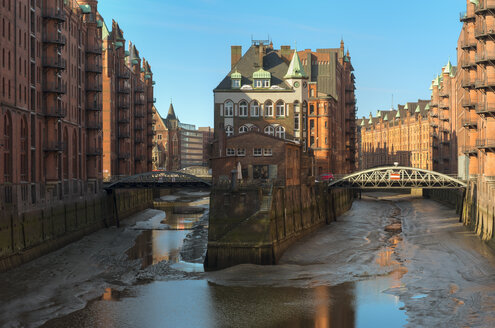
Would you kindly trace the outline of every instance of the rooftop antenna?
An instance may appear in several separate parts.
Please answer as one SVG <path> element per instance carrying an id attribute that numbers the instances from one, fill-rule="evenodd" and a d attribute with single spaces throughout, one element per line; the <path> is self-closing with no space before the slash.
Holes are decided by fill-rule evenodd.
<path id="1" fill-rule="evenodd" d="M 392 93 L 392 98 L 391 109 L 394 109 L 394 97 Z"/>

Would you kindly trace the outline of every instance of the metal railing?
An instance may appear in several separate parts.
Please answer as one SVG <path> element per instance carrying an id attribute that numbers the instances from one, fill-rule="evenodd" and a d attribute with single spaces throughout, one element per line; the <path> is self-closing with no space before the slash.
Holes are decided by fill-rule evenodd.
<path id="1" fill-rule="evenodd" d="M 476 142 L 476 147 L 479 149 L 486 149 L 488 148 L 495 149 L 495 139 L 477 139 Z"/>
<path id="2" fill-rule="evenodd" d="M 56 105 L 52 106 L 46 106 L 44 110 L 43 114 L 48 117 L 63 118 L 67 115 L 67 113 L 66 109 L 60 106 Z"/>
<path id="3" fill-rule="evenodd" d="M 62 58 L 54 57 L 44 57 L 43 60 L 43 67 L 50 68 L 55 68 L 61 70 L 66 68 L 66 60 Z"/>
<path id="4" fill-rule="evenodd" d="M 50 19 L 59 20 L 57 21 L 65 22 L 66 18 L 65 12 L 63 8 L 62 9 L 52 8 L 45 8 L 42 13 L 43 18 Z"/>
<path id="5" fill-rule="evenodd" d="M 45 83 L 43 86 L 43 91 L 46 93 L 52 93 L 65 94 L 66 92 L 66 86 L 60 83 L 56 82 L 52 83 Z"/>
<path id="6" fill-rule="evenodd" d="M 99 74 L 102 73 L 103 69 L 101 64 L 87 63 L 86 64 L 85 68 L 86 72 L 95 73 Z"/>
<path id="7" fill-rule="evenodd" d="M 477 104 L 475 108 L 476 113 L 478 114 L 495 113 L 495 104 L 488 104 L 484 103 L 486 104 Z"/>
<path id="8" fill-rule="evenodd" d="M 477 152 L 477 148 L 476 146 L 468 145 L 463 145 L 465 146 L 461 146 L 461 152 L 465 154 L 476 154 Z"/>
<path id="9" fill-rule="evenodd" d="M 473 119 L 463 119 L 461 120 L 461 124 L 463 127 L 474 128 L 472 127 L 477 127 L 477 121 Z"/>
<path id="10" fill-rule="evenodd" d="M 54 142 L 45 142 L 43 148 L 45 152 L 60 152 L 64 151 L 65 147 L 65 142 L 60 141 L 56 141 Z"/>
<path id="11" fill-rule="evenodd" d="M 66 43 L 66 38 L 64 35 L 57 33 L 51 33 L 45 32 L 43 35 L 43 42 L 45 43 L 49 43 L 61 45 L 65 45 Z"/>
<path id="12" fill-rule="evenodd" d="M 100 147 L 88 147 L 87 152 L 86 150 L 86 155 L 89 156 L 101 156 L 103 153 L 103 149 Z"/>

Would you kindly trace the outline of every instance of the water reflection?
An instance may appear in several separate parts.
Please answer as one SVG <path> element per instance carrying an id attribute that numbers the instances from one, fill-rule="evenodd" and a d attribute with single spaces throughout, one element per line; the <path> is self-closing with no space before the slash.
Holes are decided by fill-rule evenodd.
<path id="1" fill-rule="evenodd" d="M 52 320 L 44 327 L 67 327 L 77 320 L 77 327 L 247 327 L 300 328 L 313 327 L 321 328 L 326 327 L 399 327 L 406 323 L 404 312 L 397 309 L 401 306 L 396 297 L 381 292 L 389 286 L 389 278 L 379 278 L 374 280 L 342 284 L 334 287 L 322 286 L 311 288 L 232 287 L 215 285 L 202 280 L 157 282 L 135 287 L 137 296 L 128 298 L 121 298 L 119 302 L 107 302 L 100 300 L 90 302 L 86 308 L 63 318 Z M 111 326 L 101 324 L 112 322 Z"/>

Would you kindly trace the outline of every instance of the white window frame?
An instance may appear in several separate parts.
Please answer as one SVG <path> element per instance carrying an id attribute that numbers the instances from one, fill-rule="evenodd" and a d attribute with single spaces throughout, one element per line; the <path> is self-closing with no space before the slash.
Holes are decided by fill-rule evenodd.
<path id="1" fill-rule="evenodd" d="M 264 79 L 263 81 L 262 79 L 263 88 L 269 88 L 270 86 L 270 80 L 266 79 Z"/>
<path id="2" fill-rule="evenodd" d="M 285 128 L 282 126 L 277 126 L 275 129 L 275 136 L 282 139 L 285 139 Z"/>
<path id="3" fill-rule="evenodd" d="M 284 103 L 280 101 L 276 103 L 276 116 L 279 117 L 285 117 L 285 108 Z"/>
<path id="4" fill-rule="evenodd" d="M 233 135 L 234 134 L 234 130 L 232 126 L 228 125 L 225 127 L 225 131 L 228 138 L 229 137 Z"/>
<path id="5" fill-rule="evenodd" d="M 261 88 L 263 84 L 262 85 L 262 80 L 258 79 L 255 79 L 254 82 L 254 87 L 257 88 Z"/>
<path id="6" fill-rule="evenodd" d="M 256 157 L 261 157 L 263 153 L 263 152 L 262 148 L 254 148 L 253 151 L 253 156 Z"/>
<path id="7" fill-rule="evenodd" d="M 294 113 L 294 129 L 295 131 L 299 131 L 300 129 L 300 123 L 301 125 L 300 118 L 300 113 Z"/>
<path id="8" fill-rule="evenodd" d="M 232 79 L 232 88 L 236 89 L 240 88 L 241 84 L 241 80 L 239 79 Z"/>
<path id="9" fill-rule="evenodd" d="M 256 101 L 252 103 L 251 108 L 251 117 L 259 117 L 260 110 L 260 106 L 258 102 Z"/>
<path id="10" fill-rule="evenodd" d="M 239 133 L 245 133 L 249 131 L 249 129 L 246 125 L 242 125 L 239 129 Z"/>
<path id="11" fill-rule="evenodd" d="M 230 101 L 226 101 L 224 107 L 224 116 L 227 117 L 233 117 L 234 115 L 234 106 L 233 102 L 229 100 Z"/>
<path id="12" fill-rule="evenodd" d="M 273 155 L 272 148 L 264 148 L 263 151 L 263 156 L 271 156 Z"/>
<path id="13" fill-rule="evenodd" d="M 226 156 L 233 157 L 231 156 L 235 156 L 235 149 L 233 148 L 226 148 Z"/>
<path id="14" fill-rule="evenodd" d="M 273 126 L 269 125 L 264 128 L 264 133 L 269 135 L 274 136 L 275 134 L 275 130 Z"/>
<path id="15" fill-rule="evenodd" d="M 265 106 L 265 117 L 273 117 L 273 103 L 271 102 L 266 102 L 264 108 Z"/>
<path id="16" fill-rule="evenodd" d="M 248 115 L 248 103 L 244 100 L 239 103 L 239 117 L 247 117 Z"/>
<path id="17" fill-rule="evenodd" d="M 246 150 L 243 148 L 238 148 L 237 151 L 237 156 L 243 157 L 246 156 Z"/>

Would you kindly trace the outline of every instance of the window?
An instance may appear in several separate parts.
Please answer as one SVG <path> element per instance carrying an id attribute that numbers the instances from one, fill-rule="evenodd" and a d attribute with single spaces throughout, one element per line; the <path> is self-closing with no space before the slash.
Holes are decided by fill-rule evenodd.
<path id="1" fill-rule="evenodd" d="M 275 133 L 276 137 L 280 138 L 285 139 L 285 128 L 283 126 L 279 126 L 275 129 Z"/>
<path id="2" fill-rule="evenodd" d="M 264 149 L 263 150 L 263 155 L 266 156 L 272 156 L 272 149 L 270 148 L 266 148 Z"/>
<path id="3" fill-rule="evenodd" d="M 239 128 L 239 133 L 244 133 L 249 131 L 248 127 L 244 125 Z"/>
<path id="4" fill-rule="evenodd" d="M 312 115 L 314 114 L 314 106 L 312 103 L 310 106 L 310 110 L 309 114 Z"/>
<path id="5" fill-rule="evenodd" d="M 237 155 L 240 156 L 246 156 L 246 150 L 242 148 L 238 148 L 240 149 L 237 149 Z"/>
<path id="6" fill-rule="evenodd" d="M 312 87 L 310 90 L 310 97 L 314 97 L 315 93 L 314 89 Z"/>
<path id="7" fill-rule="evenodd" d="M 258 157 L 258 156 L 262 156 L 262 148 L 254 148 L 253 151 L 253 156 Z"/>
<path id="8" fill-rule="evenodd" d="M 267 102 L 265 105 L 265 117 L 273 117 L 273 103 L 271 102 Z"/>
<path id="9" fill-rule="evenodd" d="M 294 130 L 299 130 L 300 128 L 300 115 L 299 113 L 295 113 L 294 116 Z"/>
<path id="10" fill-rule="evenodd" d="M 238 79 L 232 79 L 232 88 L 240 88 L 241 81 Z"/>
<path id="11" fill-rule="evenodd" d="M 226 155 L 229 156 L 235 156 L 235 149 L 231 148 L 227 148 L 226 151 Z"/>
<path id="12" fill-rule="evenodd" d="M 227 117 L 233 117 L 233 103 L 232 101 L 228 101 L 225 103 L 224 116 Z"/>
<path id="13" fill-rule="evenodd" d="M 313 147 L 314 145 L 315 140 L 314 136 L 311 136 L 310 139 L 310 146 Z"/>
<path id="14" fill-rule="evenodd" d="M 276 105 L 276 116 L 279 117 L 284 117 L 285 115 L 285 107 L 283 102 L 278 102 Z"/>
<path id="15" fill-rule="evenodd" d="M 255 80 L 254 83 L 254 87 L 257 88 L 261 88 L 262 86 L 262 80 Z"/>
<path id="16" fill-rule="evenodd" d="M 329 138 L 325 137 L 325 144 L 328 145 L 328 139 Z"/>
<path id="17" fill-rule="evenodd" d="M 328 127 L 327 122 L 326 120 L 324 124 L 325 128 L 327 128 Z"/>
<path id="18" fill-rule="evenodd" d="M 312 118 L 310 121 L 310 130 L 313 130 L 315 125 L 314 122 L 314 121 Z"/>
<path id="19" fill-rule="evenodd" d="M 264 130 L 264 133 L 272 136 L 274 135 L 275 131 L 273 126 L 269 125 L 270 126 L 266 126 Z"/>
<path id="20" fill-rule="evenodd" d="M 241 102 L 239 106 L 239 116 L 242 117 L 247 117 L 248 115 L 248 105 L 246 101 L 241 101 Z"/>
<path id="21" fill-rule="evenodd" d="M 263 80 L 263 87 L 266 88 L 270 87 L 270 81 L 268 80 Z"/>
<path id="22" fill-rule="evenodd" d="M 229 137 L 233 135 L 234 133 L 233 127 L 229 125 L 227 125 L 225 129 L 227 137 Z"/>
<path id="23" fill-rule="evenodd" d="M 160 134 L 158 134 L 158 140 L 162 140 L 162 135 Z"/>
<path id="24" fill-rule="evenodd" d="M 251 106 L 251 117 L 258 117 L 259 115 L 259 108 L 260 110 L 259 103 L 256 101 L 254 101 Z"/>

